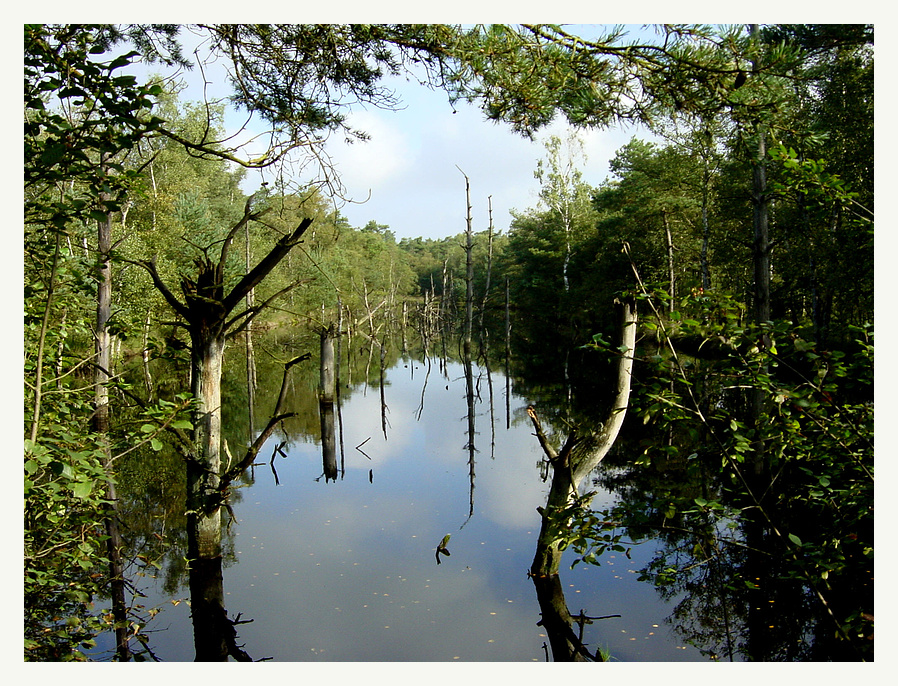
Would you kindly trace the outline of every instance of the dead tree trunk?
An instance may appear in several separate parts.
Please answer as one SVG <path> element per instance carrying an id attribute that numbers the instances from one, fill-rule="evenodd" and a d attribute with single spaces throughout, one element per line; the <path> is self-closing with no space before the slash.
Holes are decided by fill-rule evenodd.
<path id="1" fill-rule="evenodd" d="M 335 335 L 334 326 L 321 329 L 320 336 L 320 374 L 319 401 L 323 470 L 326 481 L 337 480 L 336 440 L 334 407 L 336 392 L 335 385 L 336 371 L 334 339 Z"/>
<path id="2" fill-rule="evenodd" d="M 608 419 L 597 434 L 578 435 L 575 430 L 569 433 L 563 446 L 557 451 L 550 444 L 534 409 L 529 406 L 528 411 L 537 437 L 553 469 L 550 489 L 545 506 L 537 509 L 541 515 L 541 527 L 530 572 L 536 591 L 541 613 L 541 625 L 549 638 L 554 661 L 603 661 L 603 656 L 598 651 L 590 653 L 582 641 L 583 625 L 605 617 L 586 617 L 582 610 L 578 616 L 572 615 L 567 605 L 558 572 L 563 554 L 552 528 L 558 513 L 571 505 L 581 483 L 609 452 L 621 429 L 628 407 L 635 348 L 637 318 L 634 303 L 626 302 L 622 304 L 622 343 L 624 347 L 619 363 L 616 393 Z M 579 624 L 579 633 L 574 631 L 574 624 Z"/>
<path id="3" fill-rule="evenodd" d="M 119 525 L 120 516 L 116 488 L 112 478 L 114 470 L 108 436 L 110 425 L 108 391 L 111 363 L 111 339 L 108 324 L 111 313 L 112 277 L 111 266 L 111 214 L 107 212 L 104 219 L 97 221 L 98 251 L 100 265 L 97 289 L 97 303 L 94 335 L 95 349 L 94 385 L 95 389 L 94 410 L 94 427 L 99 436 L 104 455 L 104 468 L 107 474 L 106 496 L 110 504 L 105 523 L 110 575 L 110 591 L 116 638 L 116 660 L 129 661 L 131 656 L 128 640 L 127 609 L 125 594 L 124 565 L 122 559 L 123 542 Z M 100 198 L 103 203 L 110 198 L 107 193 L 101 193 Z"/>
<path id="4" fill-rule="evenodd" d="M 220 479 L 221 473 L 221 373 L 225 343 L 223 331 L 210 331 L 202 325 L 191 327 L 191 355 L 192 380 L 191 391 L 196 403 L 193 415 L 193 454 L 187 459 L 188 560 L 218 558 L 221 554 L 221 516 L 220 507 L 222 500 Z"/>
<path id="5" fill-rule="evenodd" d="M 319 399 L 323 402 L 327 402 L 333 404 L 335 401 L 335 383 L 336 375 L 335 344 L 334 346 L 335 331 L 333 326 L 321 329 L 320 336 L 320 383 L 319 388 L 320 395 Z"/>
<path id="6" fill-rule="evenodd" d="M 770 320 L 771 312 L 770 289 L 770 249 L 768 219 L 769 199 L 766 176 L 766 132 L 763 122 L 755 121 L 756 150 L 752 160 L 752 197 L 754 235 L 753 246 L 754 280 L 754 308 L 755 322 L 760 325 Z M 762 422 L 766 408 L 764 392 L 755 388 L 752 392 L 752 419 L 756 426 Z M 753 464 L 755 476 L 761 477 L 766 469 L 766 460 L 763 443 L 756 441 L 753 445 Z M 758 25 L 754 23 L 751 27 L 752 37 L 757 41 L 758 33 Z M 757 62 L 753 61 L 752 70 L 757 71 L 758 67 Z M 765 346 L 769 345 L 769 341 L 763 340 L 758 343 Z"/>
<path id="7" fill-rule="evenodd" d="M 486 329 L 484 325 L 486 312 L 488 305 L 491 284 L 492 268 L 493 246 L 493 222 L 491 198 L 493 196 L 488 196 L 488 214 L 489 218 L 488 231 L 488 238 L 487 259 L 484 292 L 481 302 L 479 324 L 482 338 L 485 334 Z M 486 344 L 482 340 L 482 344 L 485 348 Z"/>
<path id="8" fill-rule="evenodd" d="M 470 186 L 468 177 L 462 172 L 465 179 L 466 203 L 466 241 L 464 246 L 466 257 L 466 276 L 465 280 L 466 286 L 464 333 L 463 345 L 465 358 L 469 359 L 471 354 L 473 319 L 473 237 L 470 194 Z"/>
<path id="9" fill-rule="evenodd" d="M 252 321 L 248 321 L 244 331 L 245 342 L 247 384 L 247 405 L 249 425 L 249 443 L 253 440 L 255 432 L 254 412 L 255 404 L 255 393 L 257 382 L 253 343 L 253 328 Z M 249 222 L 245 227 L 245 271 L 249 272 L 251 264 L 251 249 L 249 227 Z M 245 301 L 247 309 L 251 310 L 254 306 L 254 289 L 250 289 L 246 295 Z"/>
<path id="10" fill-rule="evenodd" d="M 601 461 L 612 447 L 622 426 L 628 407 L 635 347 L 637 315 L 634 302 L 625 302 L 621 304 L 622 318 L 622 343 L 624 347 L 619 361 L 615 397 L 607 420 L 600 431 L 594 434 L 578 435 L 576 430 L 570 433 L 560 451 L 556 451 L 550 444 L 532 407 L 528 411 L 538 439 L 553 469 L 553 474 L 549 493 L 545 507 L 539 509 L 542 519 L 536 554 L 531 567 L 531 574 L 538 576 L 557 575 L 561 558 L 559 544 L 551 530 L 552 516 L 571 504 L 583 480 Z"/>
<path id="11" fill-rule="evenodd" d="M 340 454 L 341 476 L 345 475 L 345 458 L 342 415 L 341 408 L 341 372 L 343 321 L 343 305 L 340 297 L 338 294 L 337 301 L 336 347 L 334 364 L 335 384 L 335 392 L 336 414 L 339 436 Z"/>
<path id="12" fill-rule="evenodd" d="M 669 306 L 669 312 L 673 313 L 676 308 L 675 300 L 676 296 L 676 276 L 675 271 L 674 248 L 669 219 L 667 213 L 663 211 L 662 215 L 665 232 L 666 247 L 668 262 L 668 270 L 669 292 L 670 299 Z"/>
<path id="13" fill-rule="evenodd" d="M 245 298 L 289 253 L 300 241 L 313 220 L 305 218 L 294 231 L 282 237 L 261 261 L 244 275 L 227 294 L 224 289 L 226 261 L 233 239 L 250 221 L 258 220 L 264 212 L 253 212 L 247 200 L 243 216 L 229 232 L 221 246 L 217 263 L 205 256 L 195 261 L 198 271 L 195 281 L 184 276 L 181 281 L 184 303 L 177 299 L 160 277 L 153 262 L 136 262 L 150 274 L 155 286 L 178 315 L 187 322 L 191 344 L 191 387 L 194 397 L 192 448 L 186 457 L 187 465 L 188 561 L 195 566 L 221 557 L 221 509 L 226 499 L 229 484 L 251 465 L 255 456 L 281 420 L 292 414 L 279 414 L 288 387 L 288 368 L 303 357 L 285 364 L 284 379 L 274 413 L 267 425 L 236 464 L 223 464 L 221 457 L 221 372 L 226 340 L 243 332 L 256 315 L 275 299 L 301 283 L 297 281 L 260 303 L 233 315 L 233 311 Z M 197 639 L 198 655 L 201 642 Z"/>

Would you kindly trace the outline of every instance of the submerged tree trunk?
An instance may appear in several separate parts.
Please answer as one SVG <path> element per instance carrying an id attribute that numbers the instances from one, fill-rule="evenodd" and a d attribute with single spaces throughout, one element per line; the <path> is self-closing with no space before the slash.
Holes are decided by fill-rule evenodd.
<path id="1" fill-rule="evenodd" d="M 120 509 L 113 477 L 114 468 L 108 438 L 110 426 L 108 391 L 111 363 L 111 339 L 108 323 L 111 313 L 112 277 L 111 266 L 111 214 L 107 212 L 104 219 L 97 221 L 98 251 L 100 265 L 97 289 L 97 303 L 94 335 L 95 349 L 94 386 L 95 390 L 94 409 L 94 427 L 99 436 L 104 456 L 104 468 L 107 475 L 106 496 L 110 504 L 105 521 L 110 577 L 110 592 L 116 639 L 116 659 L 120 661 L 130 661 L 131 655 L 128 641 L 127 612 L 125 593 L 124 566 L 122 558 L 123 542 L 119 525 Z M 106 193 L 100 193 L 101 202 L 110 199 Z"/>
<path id="2" fill-rule="evenodd" d="M 191 343 L 191 389 L 196 403 L 193 412 L 193 444 L 186 458 L 187 474 L 186 510 L 187 514 L 188 561 L 192 569 L 221 562 L 221 508 L 225 503 L 229 484 L 249 468 L 262 445 L 281 421 L 292 414 L 279 414 L 288 385 L 288 369 L 306 355 L 285 364 L 284 377 L 274 413 L 265 428 L 236 463 L 223 465 L 221 457 L 221 375 L 226 336 L 238 336 L 267 304 L 304 281 L 296 281 L 264 301 L 232 316 L 236 307 L 245 301 L 247 294 L 267 277 L 300 241 L 313 220 L 305 218 L 294 231 L 282 237 L 256 265 L 245 273 L 229 291 L 225 291 L 225 267 L 232 241 L 248 222 L 258 220 L 265 211 L 253 212 L 251 198 L 245 205 L 243 217 L 231 228 L 221 246 L 217 263 L 205 256 L 195 261 L 198 271 L 195 280 L 184 276 L 180 284 L 186 302 L 178 300 L 161 278 L 152 261 L 135 262 L 149 273 L 155 286 L 176 313 L 188 323 Z M 217 625 L 204 622 L 198 614 L 193 616 L 198 659 L 218 659 L 214 657 L 204 657 L 206 640 L 203 632 Z"/>
<path id="3" fill-rule="evenodd" d="M 189 560 L 217 558 L 221 556 L 221 520 L 220 505 L 222 496 L 220 488 L 221 460 L 221 373 L 225 344 L 223 335 L 219 332 L 209 331 L 202 327 L 191 327 L 192 355 L 191 359 L 192 375 L 192 393 L 195 401 L 193 437 L 194 453 L 187 461 L 188 537 L 188 556 Z"/>
<path id="4" fill-rule="evenodd" d="M 528 407 L 528 412 L 541 445 L 554 470 L 545 508 L 539 508 L 542 518 L 536 553 L 531 566 L 531 573 L 535 576 L 557 575 L 561 559 L 559 543 L 552 531 L 552 518 L 555 513 L 568 507 L 572 502 L 582 481 L 604 458 L 612 447 L 620 431 L 628 408 L 635 348 L 637 315 L 634 303 L 629 301 L 621 304 L 623 350 L 619 361 L 615 396 L 608 418 L 601 431 L 593 435 L 579 436 L 575 430 L 571 432 L 562 448 L 557 452 L 549 443 L 534 409 Z"/>
<path id="5" fill-rule="evenodd" d="M 319 401 L 323 470 L 326 481 L 336 480 L 338 473 L 336 454 L 336 440 L 334 407 L 336 392 L 335 383 L 336 373 L 334 337 L 335 333 L 333 326 L 321 329 L 320 336 L 320 376 Z"/>

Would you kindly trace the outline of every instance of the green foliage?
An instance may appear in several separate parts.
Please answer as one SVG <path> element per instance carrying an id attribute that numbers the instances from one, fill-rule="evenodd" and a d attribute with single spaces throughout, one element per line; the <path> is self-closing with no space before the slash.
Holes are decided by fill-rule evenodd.
<path id="1" fill-rule="evenodd" d="M 26 660 L 83 660 L 97 633 L 111 628 L 111 617 L 95 605 L 106 592 L 109 580 L 106 554 L 107 486 L 112 478 L 105 461 L 110 441 L 119 454 L 144 444 L 159 450 L 161 426 L 155 421 L 178 422 L 178 410 L 157 406 L 144 413 L 137 427 L 122 426 L 117 435 L 101 436 L 92 429 L 94 390 L 90 384 L 93 341 L 91 314 L 95 309 L 96 262 L 89 246 L 90 227 L 113 212 L 126 210 L 125 194 L 134 188 L 137 173 L 126 165 L 125 156 L 157 128 L 160 120 L 147 114 L 160 90 L 157 85 L 139 86 L 134 77 L 119 74 L 136 53 L 113 57 L 103 54 L 114 39 L 104 27 L 77 25 L 25 25 L 25 285 L 24 289 L 25 391 L 24 509 L 25 513 L 24 616 Z M 113 321 L 113 333 L 126 332 Z"/>
<path id="2" fill-rule="evenodd" d="M 618 542 L 616 530 L 627 531 L 631 537 L 667 535 L 678 542 L 670 552 L 661 552 L 643 572 L 643 578 L 675 594 L 693 582 L 696 567 L 727 556 L 735 577 L 748 563 L 736 553 L 747 545 L 768 560 L 768 588 L 794 583 L 791 599 L 809 593 L 811 609 L 807 610 L 843 650 L 863 657 L 870 647 L 857 636 L 870 630 L 862 616 L 872 616 L 873 510 L 873 327 L 853 327 L 851 344 L 840 350 L 820 350 L 789 322 L 744 324 L 739 303 L 696 293 L 680 301 L 681 309 L 647 324 L 648 333 L 660 341 L 658 349 L 644 356 L 637 382 L 634 413 L 648 427 L 643 456 L 632 465 L 638 469 L 678 469 L 669 482 L 685 484 L 677 491 L 653 485 L 645 506 L 634 505 L 635 493 L 625 494 L 614 515 L 573 510 L 565 514 L 575 525 L 566 538 L 582 561 L 594 562 L 596 553 Z M 667 309 L 646 295 L 656 314 Z M 760 414 L 752 414 L 752 403 L 763 408 Z"/>
<path id="3" fill-rule="evenodd" d="M 774 84 L 796 64 L 797 50 L 783 43 L 762 52 L 740 27 L 715 28 L 701 25 L 665 25 L 655 28 L 661 35 L 657 42 L 627 35 L 622 27 L 602 28 L 593 36 L 572 35 L 563 26 L 542 24 L 517 27 L 502 25 L 476 26 L 466 32 L 449 53 L 458 61 L 453 79 L 457 97 L 480 102 L 489 118 L 509 122 L 516 131 L 529 136 L 561 114 L 574 126 L 600 128 L 619 121 L 639 121 L 652 124 L 669 112 L 716 113 L 730 106 L 756 112 L 770 107 L 779 97 Z M 757 61 L 756 77 L 750 87 L 741 90 L 734 85 L 751 58 Z"/>
<path id="4" fill-rule="evenodd" d="M 24 539 L 25 561 L 24 590 L 25 620 L 25 660 L 84 660 L 82 649 L 92 647 L 94 636 L 106 628 L 92 607 L 94 596 L 102 594 L 105 584 L 103 515 L 105 508 L 105 485 L 107 476 L 102 463 L 102 447 L 70 426 L 52 424 L 48 428 L 49 438 L 39 443 L 25 441 L 25 535 Z"/>
<path id="5" fill-rule="evenodd" d="M 737 571 L 749 563 L 738 552 L 759 520 L 772 531 L 756 547 L 774 560 L 769 578 L 726 579 L 723 585 L 740 604 L 775 577 L 827 598 L 843 638 L 866 632 L 867 592 L 853 606 L 839 601 L 855 583 L 866 584 L 872 561 L 872 333 L 873 89 L 872 26 L 777 25 L 752 36 L 741 27 L 663 26 L 661 42 L 629 41 L 618 28 L 593 37 L 573 37 L 561 26 L 337 25 L 204 25 L 219 55 L 233 65 L 235 102 L 273 125 L 271 148 L 245 166 L 267 166 L 329 130 L 365 139 L 347 126 L 346 109 L 356 104 L 397 105 L 381 78 L 408 70 L 530 136 L 560 113 L 577 126 L 603 126 L 622 119 L 657 124 L 670 114 L 691 131 L 660 148 L 634 140 L 611 163 L 616 178 L 591 190 L 553 138 L 537 170 L 541 205 L 516 214 L 507 236 L 495 232 L 489 258 L 486 231 L 475 234 L 475 299 L 484 321 L 505 325 L 498 285 L 509 278 L 519 363 L 549 350 L 556 365 L 580 364 L 567 350 L 610 328 L 612 297 L 633 283 L 622 242 L 645 278 L 665 287 L 642 301 L 665 315 L 646 321 L 635 418 L 648 441 L 635 465 L 663 475 L 644 492 L 628 483 L 629 509 L 592 513 L 582 500 L 554 516 L 559 540 L 582 560 L 595 563 L 606 550 L 626 551 L 622 538 L 659 532 L 703 569 L 728 556 Z M 143 85 L 121 72 L 136 58 L 184 66 L 175 25 L 28 25 L 24 25 L 25 215 L 25 418 L 25 517 L 26 659 L 78 659 L 108 621 L 94 605 L 107 584 L 103 548 L 108 474 L 102 463 L 104 445 L 91 429 L 92 391 L 88 379 L 97 268 L 91 228 L 111 215 L 115 240 L 112 332 L 128 353 L 150 352 L 146 373 L 187 359 L 176 323 L 158 324 L 168 307 L 133 261 L 156 259 L 162 280 L 175 286 L 192 272 L 195 258 L 212 255 L 241 216 L 246 199 L 224 143 L 223 107 L 183 102 L 153 83 Z M 305 216 L 314 218 L 311 231 L 255 291 L 256 304 L 280 294 L 259 322 L 333 323 L 339 302 L 348 319 L 383 337 L 403 298 L 441 296 L 444 317 L 460 310 L 465 265 L 461 238 L 399 240 L 376 219 L 356 230 L 311 185 L 292 192 L 279 186 L 254 195 L 253 208 L 269 208 L 262 222 L 235 236 L 223 277 L 229 286 Z M 133 486 L 131 518 L 153 509 L 135 493 L 162 493 L 151 467 L 175 474 L 164 436 L 189 430 L 189 400 L 171 380 L 153 389 L 161 401 L 128 405 L 138 390 L 123 384 L 114 389 L 116 424 L 108 439 Z M 740 302 L 751 298 L 750 132 L 762 120 L 776 142 L 767 160 L 772 213 L 774 322 L 749 326 Z M 644 573 L 672 594 L 700 581 L 693 569 L 662 552 Z M 154 568 L 166 556 L 154 521 L 140 520 L 147 551 L 140 569 Z M 245 393 L 235 383 L 224 395 L 229 411 Z M 139 50 L 116 56 L 108 51 L 127 40 Z M 599 334 L 581 355 L 609 346 Z M 290 345 L 314 346 L 304 333 Z M 713 290 L 703 281 L 705 259 Z"/>
<path id="6" fill-rule="evenodd" d="M 562 551 L 569 549 L 577 556 L 572 562 L 571 568 L 582 562 L 600 566 L 600 558 L 608 551 L 626 553 L 629 557 L 629 547 L 621 543 L 624 534 L 618 519 L 620 513 L 611 508 L 601 511 L 594 511 L 589 508 L 589 504 L 594 496 L 594 491 L 576 496 L 569 506 L 561 510 L 553 510 L 548 515 L 550 524 L 549 535 Z"/>
<path id="7" fill-rule="evenodd" d="M 118 209 L 119 197 L 131 178 L 126 172 L 117 153 L 130 149 L 157 127 L 161 120 L 140 116 L 153 105 L 152 97 L 160 92 L 158 85 L 139 86 L 134 76 L 118 74 L 137 54 L 130 53 L 105 61 L 97 60 L 96 55 L 105 52 L 95 27 L 78 25 L 25 25 L 25 161 L 25 223 L 47 222 L 62 230 L 68 221 L 98 219 L 100 193 L 111 195 L 103 204 L 108 210 Z M 48 194 L 57 186 L 68 187 L 77 181 L 74 194 L 59 200 Z M 104 159 L 105 171 L 98 169 L 99 159 Z"/>
<path id="8" fill-rule="evenodd" d="M 25 660 L 83 660 L 98 633 L 110 630 L 111 615 L 95 605 L 107 592 L 108 576 L 105 523 L 109 515 L 106 490 L 110 475 L 104 464 L 105 449 L 110 440 L 115 460 L 144 447 L 156 452 L 163 448 L 163 439 L 169 430 L 190 430 L 188 416 L 191 400 L 182 394 L 173 401 L 161 400 L 134 413 L 120 407 L 122 419 L 115 434 L 107 437 L 94 433 L 88 425 L 92 412 L 90 387 L 81 389 L 77 383 L 45 405 L 38 442 L 26 438 L 24 454 L 25 569 L 24 580 L 25 620 Z"/>

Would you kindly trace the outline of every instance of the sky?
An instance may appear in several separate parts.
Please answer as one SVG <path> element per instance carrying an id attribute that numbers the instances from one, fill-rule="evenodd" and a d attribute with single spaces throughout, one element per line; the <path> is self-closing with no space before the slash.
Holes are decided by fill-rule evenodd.
<path id="1" fill-rule="evenodd" d="M 464 229 L 464 183 L 456 164 L 471 178 L 475 230 L 486 228 L 486 195 L 492 195 L 495 227 L 507 228 L 509 208 L 525 209 L 535 205 L 537 185 L 532 173 L 542 152 L 541 142 L 530 143 L 511 133 L 507 126 L 487 123 L 476 109 L 459 106 L 456 115 L 442 97 L 416 86 L 403 90 L 403 99 L 410 107 L 403 113 L 358 113 L 359 123 L 372 133 L 371 142 L 335 154 L 350 192 L 364 198 L 370 188 L 373 198 L 366 204 L 341 208 L 353 225 L 362 226 L 370 219 L 389 225 L 398 237 L 454 235 Z M 763 3 L 752 7 L 769 21 L 884 21 L 888 4 L 863 1 L 849 4 Z M 896 58 L 894 46 L 886 40 L 876 46 L 877 61 L 889 67 L 877 71 L 878 114 L 882 135 L 877 135 L 877 153 L 888 155 L 894 151 L 892 78 Z M 611 130 L 586 135 L 588 162 L 583 174 L 587 183 L 598 184 L 608 175 L 608 160 L 634 133 Z M 601 8 L 602 17 L 619 18 L 622 12 L 652 19 L 720 19 L 721 6 L 702 3 L 698 8 L 688 3 L 675 6 L 678 17 L 671 17 L 671 4 L 641 3 L 639 11 Z M 877 290 L 884 290 L 898 247 L 894 231 L 877 235 Z M 9 22 L 3 49 L 7 51 L 7 82 L 11 89 L 21 82 L 17 54 L 21 33 L 16 24 Z M 49 19 L 57 21 L 83 21 L 85 8 L 52 0 L 41 5 Z M 166 1 L 154 4 L 152 14 L 199 19 L 205 2 L 179 7 Z M 20 253 L 11 237 L 2 271 L 13 289 L 21 280 Z M 891 410 L 894 366 L 877 367 L 878 385 L 877 401 Z M 86 10 L 91 19 L 100 20 L 121 16 L 121 6 L 99 1 Z M 885 344 L 886 355 L 895 352 L 897 336 L 887 316 L 880 327 L 880 348 Z M 508 17 L 554 19 L 545 12 L 520 5 L 503 13 Z M 894 429 L 882 422 L 877 427 L 884 445 L 895 444 Z M 554 7 L 550 14 L 583 17 L 583 5 L 578 9 Z M 883 164 L 878 172 L 878 183 L 891 181 L 892 172 Z M 878 209 L 890 219 L 894 211 L 887 197 Z M 455 9 L 467 18 L 484 15 L 480 9 Z M 5 356 L 12 377 L 18 373 L 14 354 Z M 18 425 L 15 411 L 7 413 L 10 435 Z M 10 108 L 6 113 L 7 125 L 13 125 L 17 113 Z M 890 298 L 880 298 L 877 307 L 891 309 Z M 18 400 L 9 393 L 7 407 L 18 407 Z M 297 10 L 306 22 L 310 7 Z M 352 18 L 366 18 L 364 9 Z M 12 508 L 16 507 L 13 497 L 6 502 Z M 140 11 L 134 6 L 126 14 Z M 12 518 L 19 512 L 5 512 Z"/>
<path id="2" fill-rule="evenodd" d="M 490 202 L 494 228 L 505 232 L 510 224 L 512 209 L 523 211 L 537 206 L 539 185 L 534 175 L 538 160 L 545 155 L 544 144 L 549 135 L 566 136 L 566 126 L 558 121 L 531 140 L 512 132 L 508 124 L 489 122 L 476 106 L 459 103 L 453 111 L 444 94 L 412 84 L 400 83 L 402 98 L 408 108 L 400 112 L 364 111 L 350 119 L 372 135 L 368 143 L 338 146 L 332 153 L 350 197 L 369 200 L 362 204 L 346 204 L 341 211 L 354 226 L 362 226 L 372 219 L 389 226 L 398 238 L 407 237 L 441 238 L 465 231 L 465 174 L 469 178 L 474 231 L 488 228 Z M 596 186 L 609 175 L 608 161 L 636 133 L 635 129 L 582 132 L 586 160 L 582 169 L 585 182 Z M 651 135 L 641 131 L 642 138 Z"/>
<path id="3" fill-rule="evenodd" d="M 347 145 L 339 134 L 327 142 L 327 150 L 340 175 L 348 201 L 339 208 L 352 226 L 361 227 L 370 221 L 389 226 L 397 238 L 443 238 L 465 231 L 465 174 L 470 180 L 473 227 L 476 232 L 488 229 L 490 202 L 494 229 L 507 232 L 511 218 L 510 210 L 526 211 L 537 206 L 539 185 L 533 175 L 538 161 L 545 153 L 545 142 L 549 135 L 566 136 L 567 126 L 558 121 L 529 140 L 513 132 L 508 124 L 488 122 L 477 106 L 458 102 L 453 108 L 444 92 L 432 90 L 402 76 L 387 78 L 384 83 L 397 93 L 400 103 L 398 111 L 356 107 L 348 116 L 348 125 L 369 133 L 370 140 Z M 647 130 L 630 127 L 604 130 L 584 130 L 581 134 L 586 158 L 582 169 L 584 181 L 596 187 L 609 175 L 608 161 L 635 135 L 645 139 L 653 139 Z M 222 65 L 212 67 L 205 73 L 211 97 L 225 97 L 229 92 Z M 188 100 L 201 99 L 201 74 L 195 70 L 181 75 L 188 87 L 181 97 Z M 250 170 L 242 187 L 248 192 L 256 190 L 262 180 L 273 181 L 273 172 Z M 232 111 L 224 121 L 229 133 L 245 138 L 247 133 L 237 133 L 245 124 L 245 117 Z M 248 129 L 262 134 L 263 127 L 250 122 Z M 587 24 L 582 31 L 596 31 Z"/>

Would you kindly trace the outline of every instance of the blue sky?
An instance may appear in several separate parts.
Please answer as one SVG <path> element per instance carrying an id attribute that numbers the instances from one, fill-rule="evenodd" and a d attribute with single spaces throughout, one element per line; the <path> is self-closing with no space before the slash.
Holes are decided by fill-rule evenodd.
<path id="1" fill-rule="evenodd" d="M 364 200 L 371 192 L 371 199 L 363 204 L 348 204 L 341 210 L 353 225 L 361 226 L 371 219 L 390 226 L 398 237 L 445 237 L 465 230 L 465 184 L 461 169 L 470 179 L 473 223 L 476 231 L 488 228 L 488 199 L 491 195 L 494 227 L 505 231 L 511 219 L 509 209 L 525 210 L 536 205 L 539 186 L 533 174 L 538 160 L 544 153 L 544 141 L 550 134 L 565 136 L 566 126 L 558 122 L 531 141 L 511 132 L 509 125 L 487 122 L 475 106 L 457 104 L 454 113 L 444 94 L 412 84 L 399 83 L 406 110 L 399 112 L 366 111 L 351 119 L 372 136 L 366 144 L 336 146 L 332 152 L 350 196 Z M 586 131 L 582 133 L 587 160 L 583 169 L 585 181 L 596 186 L 608 176 L 608 160 L 636 131 L 635 130 Z"/>
<path id="2" fill-rule="evenodd" d="M 559 121 L 538 134 L 533 142 L 511 131 L 509 125 L 487 122 L 478 107 L 460 103 L 453 108 L 444 92 L 431 90 L 403 77 L 391 77 L 385 82 L 398 94 L 402 109 L 395 111 L 355 108 L 348 117 L 348 125 L 368 132 L 370 140 L 347 145 L 341 136 L 333 136 L 326 148 L 337 168 L 351 202 L 343 204 L 340 210 L 353 226 L 362 227 L 370 220 L 388 225 L 397 237 L 441 238 L 465 231 L 465 184 L 460 168 L 470 179 L 474 231 L 486 230 L 489 222 L 488 199 L 491 195 L 494 228 L 505 232 L 511 220 L 510 209 L 524 210 L 536 206 L 538 185 L 533 175 L 548 135 L 565 136 L 567 127 Z M 582 131 L 586 161 L 583 170 L 585 182 L 598 186 L 608 175 L 608 160 L 634 135 L 651 138 L 645 129 L 619 129 Z M 224 69 L 213 66 L 205 72 L 210 97 L 225 97 L 228 91 Z M 181 76 L 189 85 L 181 99 L 200 99 L 201 74 L 196 70 Z M 245 118 L 233 112 L 226 119 L 227 129 L 241 139 L 248 138 L 247 131 L 237 133 L 245 124 Z M 255 190 L 263 179 L 272 181 L 273 173 L 269 171 L 249 171 L 244 190 Z M 265 128 L 250 121 L 247 130 L 262 133 Z M 596 31 L 587 24 L 582 31 Z"/>

